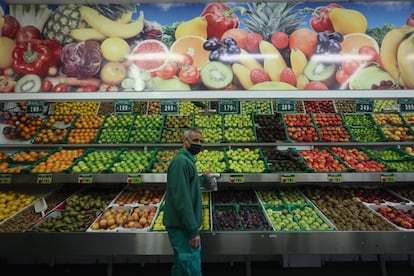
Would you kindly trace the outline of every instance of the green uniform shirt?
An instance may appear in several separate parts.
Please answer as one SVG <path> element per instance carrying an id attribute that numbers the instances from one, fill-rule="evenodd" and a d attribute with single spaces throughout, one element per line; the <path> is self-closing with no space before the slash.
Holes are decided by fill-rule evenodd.
<path id="1" fill-rule="evenodd" d="M 181 229 L 188 233 L 188 237 L 192 238 L 198 234 L 202 221 L 202 196 L 201 187 L 208 178 L 207 176 L 199 176 L 195 163 L 195 157 L 186 150 L 181 148 L 176 156 L 174 157 L 169 166 L 167 176 L 167 183 L 163 223 L 168 228 L 174 228 Z"/>

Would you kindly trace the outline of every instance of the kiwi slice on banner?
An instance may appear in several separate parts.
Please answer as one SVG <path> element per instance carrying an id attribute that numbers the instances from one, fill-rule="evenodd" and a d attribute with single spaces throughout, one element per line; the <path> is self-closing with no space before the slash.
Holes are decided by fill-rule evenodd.
<path id="1" fill-rule="evenodd" d="M 210 61 L 202 67 L 200 71 L 200 75 L 202 83 L 208 88 L 217 90 L 218 89 L 224 89 L 232 83 L 233 79 L 233 72 L 230 66 L 217 61 Z"/>
<path id="2" fill-rule="evenodd" d="M 313 59 L 311 59 L 307 64 L 305 67 L 304 72 L 305 76 L 311 81 L 319 81 L 325 84 L 329 87 L 334 81 L 335 79 L 336 65 L 333 63 L 328 63 L 320 61 Z"/>

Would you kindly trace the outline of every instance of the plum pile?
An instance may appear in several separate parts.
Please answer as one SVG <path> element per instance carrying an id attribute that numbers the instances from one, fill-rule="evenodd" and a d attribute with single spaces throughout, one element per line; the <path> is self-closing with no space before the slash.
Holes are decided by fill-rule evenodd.
<path id="1" fill-rule="evenodd" d="M 242 229 L 249 230 L 272 230 L 272 228 L 269 224 L 262 210 L 258 209 L 254 209 L 243 207 L 244 208 L 240 208 L 239 212 Z"/>
<path id="2" fill-rule="evenodd" d="M 348 189 L 348 191 L 353 196 L 364 202 L 369 203 L 378 204 L 387 202 L 398 203 L 408 203 L 408 201 L 397 196 L 393 194 L 382 188 L 369 189 L 361 188 L 352 188 Z"/>
<path id="3" fill-rule="evenodd" d="M 240 189 L 241 190 L 221 190 L 212 194 L 212 200 L 214 204 L 258 204 L 258 200 L 256 196 L 256 195 L 252 189 L 248 189 L 244 190 Z"/>
<path id="4" fill-rule="evenodd" d="M 286 136 L 285 129 L 282 116 L 279 114 L 272 115 L 254 115 L 254 122 L 256 126 L 256 136 L 258 142 L 271 142 L 282 141 L 286 140 Z"/>
<path id="5" fill-rule="evenodd" d="M 237 213 L 235 209 L 230 208 L 226 209 L 222 208 L 224 209 L 214 209 L 213 214 L 213 230 L 221 231 L 238 230 L 240 229 L 240 221 Z"/>

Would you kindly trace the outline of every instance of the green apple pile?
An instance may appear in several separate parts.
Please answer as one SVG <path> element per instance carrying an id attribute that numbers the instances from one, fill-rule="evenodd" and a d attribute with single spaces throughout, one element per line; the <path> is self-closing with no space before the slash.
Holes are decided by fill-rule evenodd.
<path id="1" fill-rule="evenodd" d="M 119 157 L 119 161 L 113 163 L 110 169 L 113 173 L 138 173 L 143 172 L 149 165 L 154 151 L 136 150 L 130 151 L 125 151 L 121 153 Z"/>
<path id="2" fill-rule="evenodd" d="M 225 171 L 227 167 L 226 163 L 224 159 L 225 155 L 224 151 L 216 150 L 209 150 L 205 149 L 200 152 L 200 153 L 196 155 L 196 166 L 198 171 L 201 172 L 216 172 L 221 173 Z"/>
<path id="3" fill-rule="evenodd" d="M 154 115 L 137 115 L 133 124 L 136 128 L 160 128 L 163 124 L 163 116 L 158 114 Z"/>
<path id="4" fill-rule="evenodd" d="M 244 114 L 250 114 L 255 112 L 256 110 L 256 102 L 254 101 L 242 101 L 241 104 L 241 113 Z"/>
<path id="5" fill-rule="evenodd" d="M 235 127 L 229 127 L 224 129 L 224 140 L 228 142 L 239 142 L 243 143 L 250 142 L 255 142 L 256 140 L 254 129 L 251 127 L 245 127 L 241 128 Z"/>
<path id="6" fill-rule="evenodd" d="M 106 117 L 104 122 L 103 125 L 106 128 L 113 128 L 130 127 L 132 124 L 134 120 L 134 116 L 135 115 L 131 114 L 120 115 L 111 114 Z"/>
<path id="7" fill-rule="evenodd" d="M 153 173 L 166 173 L 168 169 L 168 167 L 170 163 L 170 161 L 155 161 L 153 165 L 151 171 Z"/>
<path id="8" fill-rule="evenodd" d="M 357 142 L 379 142 L 384 140 L 384 137 L 382 136 L 378 127 L 374 126 L 375 127 L 349 127 L 349 129 L 352 139 Z"/>
<path id="9" fill-rule="evenodd" d="M 178 150 L 169 150 L 161 149 L 163 150 L 159 150 L 156 154 L 156 159 L 160 161 L 167 161 L 172 160 L 174 156 L 178 153 Z"/>
<path id="10" fill-rule="evenodd" d="M 206 143 L 218 143 L 223 141 L 223 133 L 222 128 L 216 127 L 212 128 L 201 128 L 201 129 L 203 136 L 203 142 Z"/>
<path id="11" fill-rule="evenodd" d="M 240 173 L 257 173 L 264 172 L 266 168 L 266 165 L 264 161 L 261 157 L 260 150 L 259 148 L 252 149 L 248 148 L 231 148 L 226 151 L 228 158 L 229 169 L 235 172 Z"/>
<path id="12" fill-rule="evenodd" d="M 301 230 L 299 225 L 294 218 L 293 214 L 289 212 L 289 210 L 288 209 L 283 207 L 281 209 L 275 208 L 277 209 L 270 208 L 266 208 L 266 213 L 275 231 L 299 231 Z"/>
<path id="13" fill-rule="evenodd" d="M 124 143 L 128 141 L 129 132 L 129 128 L 103 128 L 100 133 L 99 135 L 98 142 L 102 144 L 107 144 Z"/>
<path id="14" fill-rule="evenodd" d="M 272 103 L 271 101 L 257 101 L 256 104 L 256 114 L 273 114 Z"/>
<path id="15" fill-rule="evenodd" d="M 128 139 L 129 143 L 155 143 L 159 141 L 160 139 L 160 128 L 135 128 L 130 131 Z"/>
<path id="16" fill-rule="evenodd" d="M 110 150 L 103 150 L 101 151 L 93 151 L 87 154 L 84 158 L 80 160 L 72 167 L 71 171 L 74 173 L 99 173 L 108 168 L 112 162 L 114 158 L 118 155 L 118 151 Z"/>
<path id="17" fill-rule="evenodd" d="M 267 189 L 265 190 L 256 190 L 256 193 L 260 201 L 265 205 L 280 205 L 283 203 L 282 200 L 277 193 L 276 190 Z"/>
<path id="18" fill-rule="evenodd" d="M 165 127 L 170 128 L 187 128 L 192 126 L 193 124 L 193 119 L 192 115 L 167 115 L 165 118 L 164 125 Z"/>
<path id="19" fill-rule="evenodd" d="M 250 114 L 225 114 L 223 117 L 224 123 L 224 127 L 230 128 L 230 127 L 234 128 L 253 127 L 253 122 L 252 115 Z"/>
<path id="20" fill-rule="evenodd" d="M 284 190 L 279 190 L 279 195 L 283 202 L 283 203 L 293 205 L 300 205 L 305 204 L 307 203 L 304 196 L 303 197 L 302 193 L 295 189 L 282 189 Z"/>
<path id="21" fill-rule="evenodd" d="M 304 206 L 304 207 L 293 208 L 292 212 L 294 216 L 304 230 L 330 230 L 331 228 L 318 214 L 312 207 L 308 206 Z"/>
<path id="22" fill-rule="evenodd" d="M 221 128 L 223 124 L 222 117 L 220 114 L 209 114 L 205 115 L 195 114 L 194 117 L 194 124 L 196 127 L 203 128 L 212 128 L 219 127 Z M 205 135 L 203 131 L 203 139 Z"/>

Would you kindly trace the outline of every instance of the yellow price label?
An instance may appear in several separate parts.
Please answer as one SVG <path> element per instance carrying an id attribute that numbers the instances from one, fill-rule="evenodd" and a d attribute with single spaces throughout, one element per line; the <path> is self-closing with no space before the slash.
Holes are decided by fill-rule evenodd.
<path id="1" fill-rule="evenodd" d="M 37 184 L 52 184 L 52 180 L 53 178 L 52 174 L 38 174 L 37 179 Z"/>
<path id="2" fill-rule="evenodd" d="M 396 182 L 396 178 L 394 174 L 382 174 L 381 177 L 380 181 L 383 183 L 389 183 Z"/>
<path id="3" fill-rule="evenodd" d="M 296 175 L 281 175 L 281 179 L 280 182 L 282 183 L 291 184 L 296 183 Z"/>
<path id="4" fill-rule="evenodd" d="M 127 183 L 130 184 L 141 184 L 142 182 L 142 176 L 140 175 L 136 175 L 130 174 L 128 175 L 127 176 Z"/>
<path id="5" fill-rule="evenodd" d="M 343 182 L 342 175 L 343 174 L 328 174 L 328 182 L 331 183 L 341 183 Z"/>
<path id="6" fill-rule="evenodd" d="M 234 184 L 241 184 L 245 182 L 244 175 L 231 175 L 229 178 L 229 183 Z"/>
<path id="7" fill-rule="evenodd" d="M 93 175 L 88 174 L 84 175 L 86 174 L 82 174 L 78 176 L 78 183 L 81 184 L 92 184 L 93 182 Z"/>
<path id="8" fill-rule="evenodd" d="M 10 184 L 11 182 L 12 175 L 10 174 L 0 174 L 0 184 Z"/>

